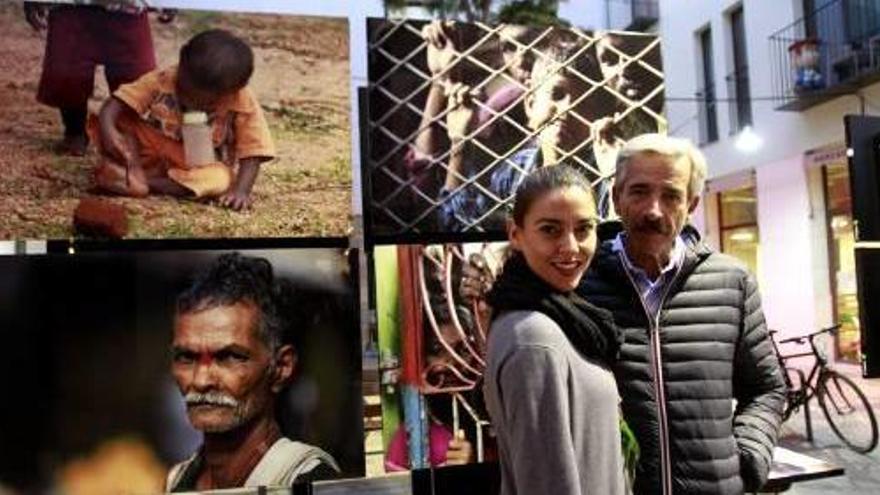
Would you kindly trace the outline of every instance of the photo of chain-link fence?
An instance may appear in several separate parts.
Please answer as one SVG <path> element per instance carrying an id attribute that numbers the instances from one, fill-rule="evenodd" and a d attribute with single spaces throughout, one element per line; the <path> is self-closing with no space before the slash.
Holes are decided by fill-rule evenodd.
<path id="1" fill-rule="evenodd" d="M 366 202 L 372 235 L 426 234 L 456 232 L 501 232 L 515 190 L 526 175 L 538 167 L 563 163 L 578 168 L 596 185 L 602 215 L 609 210 L 607 181 L 613 174 L 616 151 L 627 138 L 647 132 L 666 132 L 666 122 L 663 116 L 663 78 L 658 37 L 639 33 L 586 31 L 573 28 L 474 24 L 449 21 L 421 22 L 383 19 L 369 21 L 369 97 L 367 173 L 370 179 Z"/>

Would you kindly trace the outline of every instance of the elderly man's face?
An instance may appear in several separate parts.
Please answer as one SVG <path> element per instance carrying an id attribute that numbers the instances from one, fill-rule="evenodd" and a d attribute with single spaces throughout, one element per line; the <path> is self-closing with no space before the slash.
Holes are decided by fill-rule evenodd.
<path id="1" fill-rule="evenodd" d="M 653 153 L 642 153 L 631 157 L 621 182 L 614 185 L 613 196 L 615 209 L 623 221 L 630 245 L 638 252 L 657 256 L 670 253 L 675 239 L 681 231 L 689 215 L 697 205 L 699 197 L 689 198 L 688 191 L 691 163 L 686 159 L 672 160 L 668 157 Z"/>
<path id="2" fill-rule="evenodd" d="M 173 354 L 172 371 L 186 402 L 189 420 L 196 429 L 211 433 L 225 432 L 235 429 L 260 414 L 264 414 L 272 403 L 272 397 L 278 378 L 269 348 L 259 337 L 257 328 L 259 309 L 253 304 L 240 302 L 177 315 L 172 350 Z"/>

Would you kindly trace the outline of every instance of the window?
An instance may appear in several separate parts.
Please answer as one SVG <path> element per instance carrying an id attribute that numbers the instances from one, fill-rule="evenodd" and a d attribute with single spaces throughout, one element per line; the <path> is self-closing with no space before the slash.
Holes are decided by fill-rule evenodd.
<path id="1" fill-rule="evenodd" d="M 737 132 L 752 124 L 752 118 L 750 94 L 744 16 L 742 7 L 739 7 L 730 13 L 729 19 L 731 28 L 733 55 L 733 72 L 727 76 L 728 88 L 728 93 L 731 97 L 733 107 L 731 109 L 731 132 Z"/>
<path id="2" fill-rule="evenodd" d="M 759 243 L 759 235 L 757 221 L 757 199 L 754 185 L 750 185 L 719 192 L 719 219 L 721 243 L 721 251 L 739 259 L 747 265 L 753 274 L 757 277 L 760 270 L 758 253 Z"/>
<path id="3" fill-rule="evenodd" d="M 844 18 L 846 34 L 846 38 L 849 43 L 869 43 L 871 38 L 875 37 L 880 31 L 880 6 L 876 0 L 844 0 L 844 7 L 845 11 Z"/>
<path id="4" fill-rule="evenodd" d="M 855 363 L 859 362 L 860 333 L 859 327 L 854 242 L 853 220 L 848 166 L 846 162 L 824 165 L 823 169 L 829 251 L 830 280 L 834 320 L 842 325 L 836 337 L 836 354 L 838 359 Z"/>
<path id="5" fill-rule="evenodd" d="M 707 27 L 697 34 L 699 48 L 702 65 L 702 75 L 701 86 L 697 94 L 700 107 L 700 140 L 701 144 L 713 142 L 718 140 L 718 131 L 714 77 L 714 70 L 711 28 Z"/>
<path id="6" fill-rule="evenodd" d="M 817 38 L 818 34 L 815 11 L 816 11 L 815 0 L 803 0 L 802 5 L 802 17 L 804 20 L 805 38 Z"/>

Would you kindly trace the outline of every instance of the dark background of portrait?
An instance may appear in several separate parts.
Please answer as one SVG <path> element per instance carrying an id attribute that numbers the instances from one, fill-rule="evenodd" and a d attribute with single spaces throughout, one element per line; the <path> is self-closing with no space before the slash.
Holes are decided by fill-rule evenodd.
<path id="1" fill-rule="evenodd" d="M 405 21 L 405 25 L 383 19 L 369 19 L 367 24 L 369 44 L 368 67 L 369 90 L 366 116 L 361 108 L 361 119 L 369 121 L 367 143 L 364 150 L 364 213 L 366 230 L 379 243 L 437 242 L 500 239 L 503 232 L 503 209 L 470 227 L 452 233 L 438 223 L 437 209 L 431 202 L 437 200 L 447 171 L 439 163 L 427 171 L 415 172 L 407 168 L 405 157 L 419 127 L 430 86 L 424 76 L 430 76 L 420 31 L 426 23 L 422 21 Z M 646 132 L 665 132 L 665 119 L 661 118 L 664 102 L 662 90 L 639 105 L 631 105 L 617 97 L 609 86 L 596 87 L 585 99 L 589 109 L 586 119 L 592 121 L 615 115 L 625 115 L 617 126 L 619 141 Z M 469 56 L 453 69 L 453 79 L 475 86 L 490 78 L 489 70 L 501 68 L 506 63 L 500 49 L 506 38 L 489 32 L 495 27 L 455 22 L 455 45 L 469 52 Z M 625 60 L 635 60 L 624 69 L 625 76 L 643 96 L 662 87 L 664 79 L 644 66 L 662 71 L 660 49 L 655 36 L 638 33 L 604 33 Z M 522 128 L 528 129 L 521 105 L 510 106 L 505 113 L 521 124 L 520 128 L 500 118 L 491 137 L 482 137 L 479 141 L 500 156 L 510 156 L 527 135 Z M 480 183 L 487 188 L 492 171 L 500 167 L 487 151 L 476 146 L 465 148 L 468 159 L 479 163 L 478 172 L 463 172 L 467 177 L 482 173 Z M 595 42 L 581 54 L 595 60 L 581 65 L 589 67 L 584 75 L 595 81 L 603 81 Z M 450 148 L 444 127 L 435 125 L 438 149 L 434 156 L 444 156 Z M 544 28 L 529 27 L 518 37 L 524 45 L 539 37 Z M 502 75 L 485 86 L 489 95 L 509 80 Z M 554 34 L 569 39 L 576 39 L 572 28 L 557 27 Z M 592 162 L 592 145 L 588 145 L 577 155 Z M 599 181 L 598 175 L 584 169 L 591 181 Z M 599 32 L 580 31 L 588 37 L 598 37 Z M 525 55 L 533 59 L 537 56 L 528 50 Z"/>
<path id="2" fill-rule="evenodd" d="M 135 438 L 146 444 L 166 467 L 189 456 L 201 442 L 200 434 L 189 426 L 180 395 L 170 373 L 170 347 L 176 294 L 186 287 L 192 276 L 219 256 L 220 251 L 188 251 L 0 257 L 0 333 L 7 356 L 0 363 L 0 390 L 4 390 L 0 408 L 0 486 L 7 485 L 32 493 L 47 491 L 60 467 L 89 455 L 112 438 Z M 297 288 L 297 307 L 288 308 L 299 321 L 297 327 L 299 359 L 296 380 L 278 401 L 284 435 L 323 447 L 341 464 L 344 478 L 364 475 L 361 384 L 360 335 L 356 314 L 357 298 L 352 280 L 357 278 L 341 249 L 333 249 L 241 250 L 242 254 L 265 257 L 272 263 L 276 276 L 288 278 Z"/>

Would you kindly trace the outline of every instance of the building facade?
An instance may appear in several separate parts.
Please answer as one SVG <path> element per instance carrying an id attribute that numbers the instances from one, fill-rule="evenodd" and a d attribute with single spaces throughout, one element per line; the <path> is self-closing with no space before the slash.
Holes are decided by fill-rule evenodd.
<path id="1" fill-rule="evenodd" d="M 835 340 L 833 356 L 838 363 L 860 363 L 860 335 L 854 255 L 854 235 L 843 118 L 850 114 L 877 114 L 880 110 L 880 3 L 873 0 L 783 0 L 770 2 L 755 0 L 660 0 L 656 29 L 662 37 L 669 133 L 699 142 L 710 164 L 707 190 L 694 219 L 714 248 L 736 255 L 756 271 L 769 327 L 789 336 L 810 332 L 840 322 L 843 326 Z"/>

